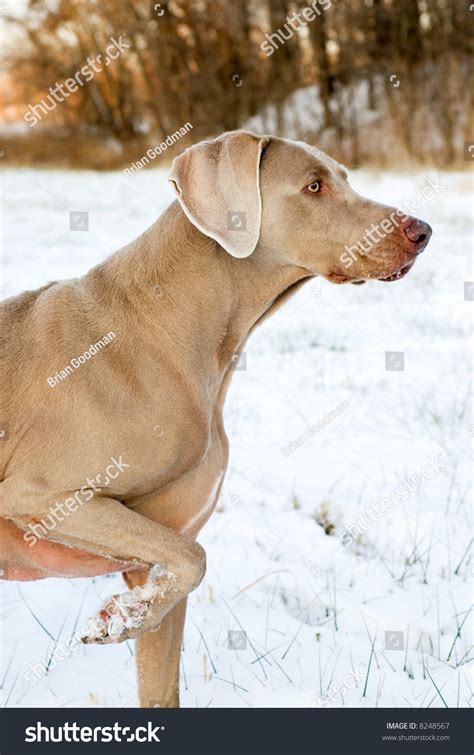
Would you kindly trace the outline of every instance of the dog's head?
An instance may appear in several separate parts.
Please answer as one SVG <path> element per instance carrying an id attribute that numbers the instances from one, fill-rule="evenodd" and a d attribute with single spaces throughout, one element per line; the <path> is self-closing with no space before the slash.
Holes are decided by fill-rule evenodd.
<path id="1" fill-rule="evenodd" d="M 177 191 L 180 204 L 190 221 L 205 234 L 214 239 L 234 257 L 246 257 L 255 252 L 270 256 L 274 262 L 296 265 L 336 283 L 360 283 L 368 279 L 391 281 L 400 279 L 408 272 L 429 241 L 432 231 L 428 224 L 392 207 L 386 206 L 359 196 L 349 185 L 345 169 L 323 152 L 306 144 L 268 136 L 258 136 L 242 131 L 228 133 L 215 140 L 202 142 L 188 149 L 174 160 L 170 180 Z"/>

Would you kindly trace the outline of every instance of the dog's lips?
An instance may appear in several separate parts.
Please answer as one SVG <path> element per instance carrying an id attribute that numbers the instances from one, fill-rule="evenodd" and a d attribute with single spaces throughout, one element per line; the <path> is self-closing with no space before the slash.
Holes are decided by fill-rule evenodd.
<path id="1" fill-rule="evenodd" d="M 379 281 L 390 282 L 402 279 L 409 271 L 413 265 L 413 263 L 409 263 L 401 268 L 395 273 L 387 277 L 378 278 Z"/>
<path id="2" fill-rule="evenodd" d="M 330 282 L 338 284 L 343 283 L 350 281 L 350 276 L 344 273 L 341 273 L 337 271 L 331 271 L 325 276 Z"/>

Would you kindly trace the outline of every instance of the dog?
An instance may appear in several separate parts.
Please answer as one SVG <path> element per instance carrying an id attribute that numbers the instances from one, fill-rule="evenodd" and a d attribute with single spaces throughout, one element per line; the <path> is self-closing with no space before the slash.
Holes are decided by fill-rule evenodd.
<path id="1" fill-rule="evenodd" d="M 188 594 L 199 585 L 205 572 L 205 552 L 195 539 L 216 506 L 227 466 L 228 446 L 221 413 L 236 360 L 251 332 L 309 279 L 318 275 L 335 284 L 398 280 L 408 273 L 433 233 L 426 223 L 358 195 L 350 187 L 345 169 L 323 152 L 302 142 L 238 131 L 190 147 L 174 159 L 169 180 L 178 196 L 148 231 L 78 279 L 53 283 L 5 301 L 1 306 L 1 417 L 4 423 L 0 462 L 0 561 L 5 565 L 3 579 L 33 580 L 51 577 L 92 577 L 121 570 L 128 590 L 107 600 L 84 631 L 83 642 L 104 643 L 135 639 L 140 706 L 179 707 L 179 659 Z"/>

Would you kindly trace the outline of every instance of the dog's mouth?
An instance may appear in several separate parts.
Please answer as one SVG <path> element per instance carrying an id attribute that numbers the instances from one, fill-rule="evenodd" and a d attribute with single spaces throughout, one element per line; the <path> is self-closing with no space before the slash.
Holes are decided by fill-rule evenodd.
<path id="1" fill-rule="evenodd" d="M 390 282 L 402 279 L 409 271 L 414 263 L 409 263 L 411 264 L 406 265 L 401 268 L 395 273 L 387 277 L 378 278 L 378 280 L 385 282 Z"/>
<path id="2" fill-rule="evenodd" d="M 345 274 L 336 272 L 332 272 L 327 276 L 332 283 L 345 283 L 349 282 L 355 285 L 363 285 L 367 280 L 371 280 L 372 275 L 365 278 L 358 278 L 351 280 L 349 276 Z M 376 277 L 374 274 L 372 279 L 384 282 L 390 282 L 402 279 L 410 270 L 413 267 L 414 261 L 411 262 L 398 269 L 397 271 L 389 276 L 383 277 Z"/>

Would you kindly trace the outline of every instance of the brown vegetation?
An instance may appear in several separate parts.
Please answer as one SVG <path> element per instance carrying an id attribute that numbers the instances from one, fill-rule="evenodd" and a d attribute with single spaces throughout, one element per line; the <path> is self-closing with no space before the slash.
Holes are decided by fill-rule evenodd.
<path id="1" fill-rule="evenodd" d="M 10 38 L 2 95 L 15 119 L 22 121 L 27 109 L 45 99 L 53 85 L 75 77 L 88 60 L 104 53 L 112 38 L 125 40 L 129 47 L 80 86 L 24 133 L 2 138 L 5 158 L 11 162 L 81 165 L 88 167 L 108 168 L 138 160 L 149 146 L 158 144 L 188 121 L 194 127 L 177 145 L 166 151 L 167 159 L 188 143 L 240 126 L 258 115 L 257 125 L 281 134 L 313 141 L 349 164 L 378 163 L 399 165 L 416 161 L 446 166 L 462 164 L 465 142 L 473 139 L 470 128 L 473 107 L 470 29 L 474 16 L 465 0 L 318 0 L 214 0 L 179 0 L 157 3 L 147 0 L 58 0 L 55 4 L 29 0 L 22 18 L 7 18 Z M 287 21 L 309 6 L 317 9 L 314 20 L 300 22 L 298 32 Z M 272 54 L 268 37 L 281 30 L 287 41 L 276 41 Z M 304 102 L 288 98 L 302 87 L 308 87 Z"/>

